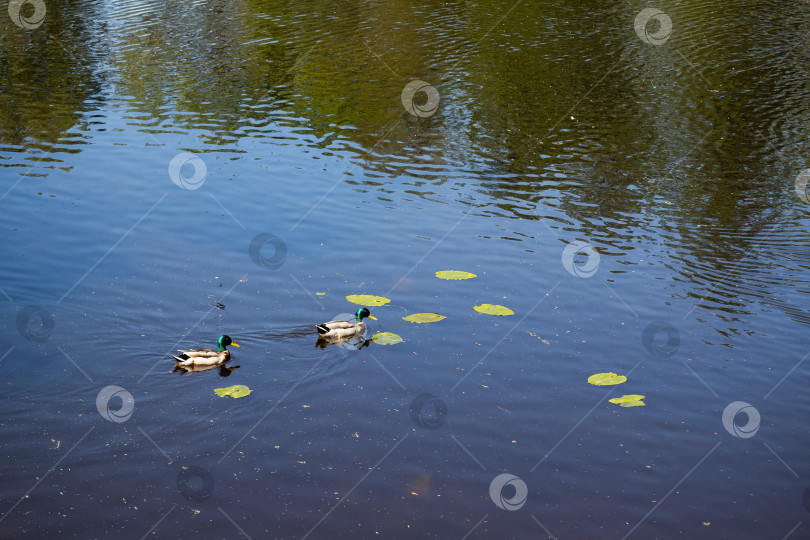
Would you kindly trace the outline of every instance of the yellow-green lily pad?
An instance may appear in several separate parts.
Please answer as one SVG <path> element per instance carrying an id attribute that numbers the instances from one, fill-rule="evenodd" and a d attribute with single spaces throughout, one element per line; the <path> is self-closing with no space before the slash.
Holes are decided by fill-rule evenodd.
<path id="1" fill-rule="evenodd" d="M 244 385 L 234 385 L 234 386 L 222 388 L 218 388 L 214 390 L 217 395 L 221 397 L 229 396 L 233 398 L 241 398 L 248 395 L 253 391 Z"/>
<path id="2" fill-rule="evenodd" d="M 615 385 L 623 383 L 627 380 L 626 376 L 620 375 L 616 375 L 618 374 L 610 372 L 608 373 L 599 373 L 592 375 L 588 378 L 588 383 L 595 385 L 601 386 L 608 385 Z"/>
<path id="3" fill-rule="evenodd" d="M 477 277 L 476 274 L 464 271 L 448 270 L 443 271 L 437 271 L 435 274 L 437 278 L 448 280 L 462 280 L 469 279 Z"/>
<path id="4" fill-rule="evenodd" d="M 416 313 L 403 317 L 403 320 L 414 323 L 431 323 L 440 321 L 446 318 L 445 316 L 434 313 Z"/>
<path id="5" fill-rule="evenodd" d="M 372 341 L 380 345 L 391 345 L 399 343 L 403 341 L 402 337 L 394 333 L 388 332 L 378 332 L 372 337 Z"/>
<path id="6" fill-rule="evenodd" d="M 646 397 L 643 395 L 624 395 L 619 398 L 615 398 L 608 400 L 612 403 L 618 404 L 623 407 L 647 406 L 642 400 Z"/>
<path id="7" fill-rule="evenodd" d="M 391 300 L 387 298 L 379 296 L 371 295 L 360 294 L 356 295 L 349 295 L 345 297 L 350 302 L 361 305 L 366 306 L 381 306 L 390 302 Z"/>
<path id="8" fill-rule="evenodd" d="M 514 311 L 504 306 L 499 305 L 487 304 L 482 304 L 479 306 L 474 306 L 474 309 L 478 312 L 486 314 L 501 316 L 507 316 L 514 315 Z"/>

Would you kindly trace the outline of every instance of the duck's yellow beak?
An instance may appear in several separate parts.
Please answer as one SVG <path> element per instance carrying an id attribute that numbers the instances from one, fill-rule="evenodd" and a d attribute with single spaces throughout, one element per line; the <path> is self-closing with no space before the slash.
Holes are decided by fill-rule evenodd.
<path id="1" fill-rule="evenodd" d="M 239 347 L 241 346 L 237 344 L 238 343 L 232 342 L 231 345 L 238 348 Z"/>
<path id="2" fill-rule="evenodd" d="M 371 319 L 376 321 L 378 319 L 375 316 L 371 315 L 367 316 Z"/>

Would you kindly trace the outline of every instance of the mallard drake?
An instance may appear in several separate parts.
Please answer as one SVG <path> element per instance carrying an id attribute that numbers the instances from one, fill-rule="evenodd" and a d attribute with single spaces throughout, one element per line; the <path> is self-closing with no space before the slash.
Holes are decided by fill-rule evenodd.
<path id="1" fill-rule="evenodd" d="M 206 349 L 178 350 L 183 354 L 173 357 L 178 361 L 178 365 L 187 366 L 215 366 L 226 362 L 230 356 L 230 352 L 226 348 L 229 344 L 239 348 L 239 345 L 233 342 L 229 336 L 223 335 L 217 340 L 218 350 Z"/>
<path id="2" fill-rule="evenodd" d="M 363 335 L 366 330 L 366 325 L 362 321 L 363 318 L 367 317 L 373 320 L 377 320 L 366 307 L 357 310 L 354 322 L 346 320 L 337 320 L 315 325 L 319 335 L 319 339 L 335 339 L 340 340 L 358 335 Z"/>

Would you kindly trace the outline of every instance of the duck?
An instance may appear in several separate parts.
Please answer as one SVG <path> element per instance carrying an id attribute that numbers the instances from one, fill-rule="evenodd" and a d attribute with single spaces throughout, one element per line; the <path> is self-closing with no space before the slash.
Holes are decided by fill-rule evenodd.
<path id="1" fill-rule="evenodd" d="M 178 350 L 182 354 L 173 357 L 177 360 L 179 366 L 216 366 L 225 362 L 230 358 L 230 352 L 225 348 L 230 345 L 237 347 L 240 345 L 232 341 L 231 337 L 224 335 L 217 340 L 218 350 L 204 349 Z"/>
<path id="2" fill-rule="evenodd" d="M 316 325 L 316 328 L 319 334 L 319 339 L 335 339 L 339 341 L 343 339 L 365 334 L 366 326 L 362 319 L 367 317 L 373 320 L 377 320 L 366 307 L 357 310 L 355 314 L 355 321 L 339 320 L 332 321 Z"/>

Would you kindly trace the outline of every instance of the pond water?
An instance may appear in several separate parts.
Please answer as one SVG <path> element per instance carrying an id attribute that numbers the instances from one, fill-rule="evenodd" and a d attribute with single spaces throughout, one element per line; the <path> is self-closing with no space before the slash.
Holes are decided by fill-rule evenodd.
<path id="1" fill-rule="evenodd" d="M 442 2 L 100 1 L 15 0 L 0 17 L 0 255 L 3 397 L 0 407 L 0 533 L 1 537 L 154 538 L 372 538 L 807 538 L 810 534 L 810 400 L 810 242 L 809 5 L 805 2 L 596 3 Z M 317 347 L 314 325 L 359 308 L 345 299 L 354 293 L 386 296 L 391 303 L 370 307 L 369 333 L 396 332 L 402 343 Z M 179 374 L 171 357 L 178 348 L 212 347 L 223 333 L 239 343 L 225 369 Z M 614 387 L 588 384 L 590 375 L 614 372 L 628 379 Z M 218 397 L 213 389 L 244 384 L 253 391 L 244 398 Z M 461 282 L 436 279 L 438 270 L 464 270 L 478 276 Z M 472 309 L 483 303 L 507 306 L 515 314 L 495 317 Z M 423 311 L 444 315 L 440 322 L 413 324 L 402 317 Z M 642 394 L 644 406 L 622 407 L 610 399 Z"/>

